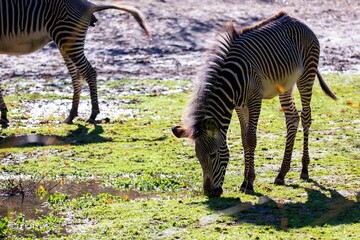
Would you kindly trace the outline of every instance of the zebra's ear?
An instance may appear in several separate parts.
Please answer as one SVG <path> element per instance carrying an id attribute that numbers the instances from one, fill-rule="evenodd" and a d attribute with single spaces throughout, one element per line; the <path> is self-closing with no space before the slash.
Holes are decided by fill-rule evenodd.
<path id="1" fill-rule="evenodd" d="M 188 138 L 189 136 L 189 134 L 184 127 L 177 125 L 179 126 L 173 126 L 172 129 L 173 134 L 178 138 Z"/>
<path id="2" fill-rule="evenodd" d="M 203 129 L 206 130 L 207 135 L 213 137 L 219 133 L 219 126 L 217 122 L 212 118 L 205 118 L 203 121 Z"/>

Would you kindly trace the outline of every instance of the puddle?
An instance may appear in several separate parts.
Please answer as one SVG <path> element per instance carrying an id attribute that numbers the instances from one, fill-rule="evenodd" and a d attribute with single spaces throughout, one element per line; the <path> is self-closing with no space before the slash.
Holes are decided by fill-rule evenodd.
<path id="1" fill-rule="evenodd" d="M 19 147 L 32 146 L 34 145 L 39 146 L 58 145 L 62 145 L 65 143 L 64 142 L 53 136 L 49 136 L 37 134 L 29 134 L 31 135 L 19 136 L 13 136 L 5 138 L 2 141 L 0 137 L 0 148 Z"/>
<path id="2" fill-rule="evenodd" d="M 24 189 L 25 195 L 24 197 L 19 193 L 12 196 L 6 192 L 0 190 L 0 219 L 6 216 L 11 219 L 17 214 L 21 213 L 24 214 L 26 219 L 36 219 L 47 214 L 51 211 L 48 207 L 46 200 L 50 194 L 59 193 L 67 194 L 70 199 L 80 197 L 85 194 L 89 194 L 95 196 L 102 193 L 106 193 L 130 200 L 152 197 L 156 196 L 153 194 L 146 194 L 131 190 L 129 191 L 116 190 L 115 188 L 105 187 L 101 186 L 102 181 L 94 180 L 83 182 L 69 182 L 60 184 L 60 182 L 50 181 L 41 182 L 41 184 L 30 181 L 25 181 L 21 183 Z M 35 193 L 40 185 L 43 186 L 47 193 L 45 197 L 42 199 L 38 196 Z"/>

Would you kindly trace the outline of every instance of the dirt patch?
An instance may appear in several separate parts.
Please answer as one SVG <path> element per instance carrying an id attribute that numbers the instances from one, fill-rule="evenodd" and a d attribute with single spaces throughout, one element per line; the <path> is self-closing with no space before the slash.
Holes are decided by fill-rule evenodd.
<path id="1" fill-rule="evenodd" d="M 197 1 L 193 0 L 178 1 L 174 0 L 144 0 L 142 1 L 127 1 L 126 4 L 133 5 L 139 8 L 146 17 L 153 35 L 153 40 L 149 41 L 131 16 L 127 14 L 113 10 L 96 13 L 98 20 L 95 28 L 90 28 L 88 33 L 85 47 L 87 56 L 92 64 L 97 68 L 99 79 L 120 79 L 128 77 L 137 78 L 193 79 L 198 69 L 204 62 L 204 52 L 212 45 L 212 41 L 225 22 L 232 19 L 238 28 L 252 24 L 277 12 L 281 9 L 285 9 L 290 14 L 301 19 L 312 28 L 319 38 L 321 45 L 321 52 L 320 69 L 331 71 L 360 71 L 360 2 L 356 0 L 317 0 L 313 1 L 293 0 L 250 0 L 241 2 L 233 0 L 212 1 L 208 0 Z M 36 81 L 49 79 L 69 79 L 68 74 L 62 59 L 55 45 L 51 43 L 40 51 L 26 56 L 12 56 L 0 55 L 1 80 L 7 80 L 19 77 L 25 77 Z M 115 4 L 121 1 L 92 1 L 99 4 L 108 3 Z"/>

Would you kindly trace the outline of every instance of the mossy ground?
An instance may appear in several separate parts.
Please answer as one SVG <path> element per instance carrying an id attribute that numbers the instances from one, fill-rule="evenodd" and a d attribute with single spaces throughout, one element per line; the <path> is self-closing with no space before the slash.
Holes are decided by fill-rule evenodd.
<path id="1" fill-rule="evenodd" d="M 67 98 L 61 95 L 39 94 L 10 95 L 5 98 L 10 109 L 9 120 L 19 122 L 2 131 L 2 137 L 36 134 L 53 136 L 61 144 L 44 146 L 34 145 L 0 148 L 0 175 L 3 182 L 4 178 L 29 179 L 33 176 L 40 176 L 63 183 L 69 181 L 86 181 L 98 178 L 104 186 L 116 188 L 120 191 L 134 190 L 146 197 L 134 199 L 107 194 L 87 195 L 72 198 L 63 193 L 49 195 L 45 193 L 50 211 L 31 220 L 19 212 L 0 217 L 0 236 L 11 238 L 24 238 L 109 239 L 345 239 L 355 239 L 360 237 L 360 192 L 360 75 L 324 75 L 324 78 L 340 100 L 335 102 L 322 92 L 317 82 L 314 86 L 312 105 L 312 124 L 310 136 L 310 181 L 299 180 L 301 165 L 302 131 L 300 126 L 296 139 L 291 170 L 286 176 L 286 186 L 275 186 L 273 182 L 281 163 L 285 141 L 285 121 L 277 99 L 264 100 L 258 128 L 258 142 L 255 158 L 256 181 L 254 185 L 256 194 L 247 196 L 239 191 L 243 176 L 243 158 L 239 123 L 234 115 L 228 136 L 231 156 L 223 188 L 224 192 L 221 198 L 208 198 L 202 195 L 202 173 L 191 142 L 174 138 L 170 130 L 172 125 L 179 123 L 190 94 L 190 90 L 178 91 L 189 87 L 189 81 L 110 81 L 104 89 L 130 89 L 129 94 L 123 95 L 110 91 L 100 90 L 100 96 L 106 100 L 122 101 L 121 108 L 132 110 L 133 114 L 127 116 L 119 115 L 109 123 L 93 126 L 79 120 L 73 125 L 57 124 L 58 118 L 35 121 L 30 127 L 18 120 L 11 110 L 30 101 Z M 297 93 L 296 100 L 299 110 L 301 106 Z M 152 88 L 144 94 L 141 90 Z M 40 190 L 36 189 L 37 194 L 42 195 Z M 0 185 L 4 189 L 6 184 Z"/>

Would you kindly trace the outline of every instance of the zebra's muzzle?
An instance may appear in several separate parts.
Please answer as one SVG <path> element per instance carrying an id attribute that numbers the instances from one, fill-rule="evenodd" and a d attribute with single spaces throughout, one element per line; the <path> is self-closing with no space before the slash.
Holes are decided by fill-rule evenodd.
<path id="1" fill-rule="evenodd" d="M 208 177 L 204 183 L 203 189 L 204 191 L 204 195 L 208 196 L 209 197 L 220 197 L 220 196 L 223 192 L 223 190 L 221 186 L 217 187 L 213 187 L 209 178 Z"/>

